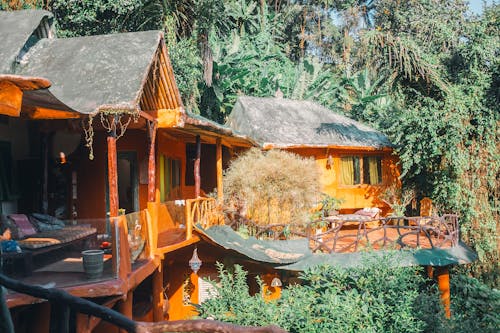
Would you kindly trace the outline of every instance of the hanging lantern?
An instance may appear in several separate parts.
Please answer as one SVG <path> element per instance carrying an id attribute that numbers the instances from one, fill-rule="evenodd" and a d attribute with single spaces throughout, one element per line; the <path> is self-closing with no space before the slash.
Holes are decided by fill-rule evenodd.
<path id="1" fill-rule="evenodd" d="M 282 285 L 282 284 L 281 280 L 277 277 L 273 278 L 273 279 L 271 283 L 271 287 L 281 287 Z"/>
<path id="2" fill-rule="evenodd" d="M 197 274 L 202 264 L 202 262 L 199 258 L 197 254 L 197 248 L 195 248 L 193 252 L 193 254 L 190 260 L 189 261 L 189 265 L 193 273 Z"/>

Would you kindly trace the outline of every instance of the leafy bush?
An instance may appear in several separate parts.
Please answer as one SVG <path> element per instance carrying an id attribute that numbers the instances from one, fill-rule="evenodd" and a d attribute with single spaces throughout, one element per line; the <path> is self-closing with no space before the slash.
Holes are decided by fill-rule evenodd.
<path id="1" fill-rule="evenodd" d="M 307 221 L 309 211 L 317 202 L 320 191 L 319 170 L 314 160 L 302 158 L 296 155 L 284 151 L 274 150 L 263 152 L 258 149 L 250 149 L 233 161 L 224 176 L 225 204 L 231 209 L 237 209 L 243 215 L 260 224 L 302 223 Z"/>
<path id="2" fill-rule="evenodd" d="M 247 283 L 247 274 L 239 265 L 227 270 L 219 263 L 220 284 L 216 286 L 217 296 L 204 302 L 199 308 L 200 316 L 242 325 L 264 325 L 275 324 L 291 332 L 427 332 L 440 333 L 463 332 L 497 332 L 500 324 L 500 292 L 481 283 L 477 280 L 463 275 L 451 275 L 451 287 L 452 319 L 445 319 L 436 284 L 428 280 L 420 267 L 390 267 L 397 252 L 393 252 L 388 256 L 377 258 L 368 256 L 363 267 L 346 269 L 327 266 L 313 268 L 300 275 L 302 285 L 290 285 L 283 290 L 280 299 L 266 302 L 260 294 L 250 295 Z"/>
<path id="3" fill-rule="evenodd" d="M 459 275 L 451 279 L 451 303 L 452 319 L 449 323 L 449 330 L 456 332 L 498 332 L 500 328 L 500 291 L 496 289 L 492 289 L 475 279 L 464 275 Z"/>
<path id="4" fill-rule="evenodd" d="M 201 316 L 243 325 L 259 325 L 276 324 L 291 332 L 422 332 L 429 326 L 423 317 L 435 317 L 439 315 L 440 307 L 435 288 L 428 287 L 420 269 L 413 267 L 389 267 L 387 257 L 380 260 L 370 261 L 362 268 L 344 269 L 326 266 L 308 270 L 301 275 L 302 285 L 292 285 L 283 290 L 281 298 L 274 301 L 265 302 L 260 294 L 249 296 L 245 273 L 240 266 L 235 266 L 233 274 L 219 266 L 221 281 L 218 291 L 218 296 L 203 303 L 199 308 Z M 425 304 L 420 308 L 416 307 Z"/>

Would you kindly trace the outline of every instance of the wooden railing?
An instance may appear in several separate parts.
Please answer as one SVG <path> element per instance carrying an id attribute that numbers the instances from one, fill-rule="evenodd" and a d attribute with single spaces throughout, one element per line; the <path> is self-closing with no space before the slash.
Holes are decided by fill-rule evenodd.
<path id="1" fill-rule="evenodd" d="M 218 204 L 216 198 L 199 198 L 195 199 L 190 199 L 186 200 L 185 212 L 186 220 L 186 239 L 190 239 L 192 236 L 192 232 L 193 226 L 199 224 L 205 229 L 210 227 L 214 225 L 219 225 L 224 224 L 224 219 L 221 208 Z"/>
<path id="2" fill-rule="evenodd" d="M 447 214 L 440 217 L 389 217 L 378 219 L 378 226 L 368 228 L 368 224 L 374 221 L 346 221 L 340 220 L 331 222 L 329 229 L 309 235 L 311 250 L 332 253 L 355 252 L 364 248 L 378 249 L 387 248 L 443 248 L 457 246 L 459 239 L 458 215 Z"/>
<path id="3" fill-rule="evenodd" d="M 346 220 L 339 219 L 329 221 L 321 220 L 305 224 L 284 224 L 260 225 L 243 217 L 232 214 L 227 217 L 228 224 L 236 231 L 261 239 L 279 240 L 299 238 L 308 238 L 312 252 L 342 253 L 347 252 L 355 252 L 363 248 L 379 249 L 384 248 L 443 248 L 455 246 L 459 243 L 459 227 L 457 215 L 449 214 L 438 217 L 389 217 L 372 220 L 356 220 L 352 219 Z"/>
<path id="4" fill-rule="evenodd" d="M 4 299 L 4 292 L 3 287 L 38 298 L 48 300 L 51 306 L 49 322 L 49 331 L 58 333 L 81 332 L 82 328 L 77 325 L 86 320 L 79 320 L 82 314 L 98 318 L 114 325 L 131 333 L 189 332 L 205 332 L 210 333 L 214 332 L 257 333 L 287 333 L 277 326 L 257 327 L 246 327 L 229 324 L 213 320 L 195 320 L 151 322 L 137 322 L 113 310 L 95 303 L 91 301 L 73 296 L 62 290 L 25 284 L 0 274 L 0 332 L 14 333 L 14 324 Z"/>

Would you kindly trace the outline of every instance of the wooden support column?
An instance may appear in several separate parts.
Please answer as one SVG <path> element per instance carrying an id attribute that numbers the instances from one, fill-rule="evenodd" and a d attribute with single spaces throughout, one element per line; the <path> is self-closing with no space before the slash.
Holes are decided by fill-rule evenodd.
<path id="1" fill-rule="evenodd" d="M 156 155 L 155 143 L 157 128 L 157 121 L 147 121 L 148 130 L 150 146 L 149 148 L 148 173 L 148 202 L 154 202 L 155 200 L 156 178 L 155 180 L 156 170 L 156 165 L 155 161 Z"/>
<path id="2" fill-rule="evenodd" d="M 223 198 L 223 186 L 222 177 L 223 173 L 222 166 L 222 148 L 221 139 L 219 136 L 216 140 L 216 160 L 217 182 L 217 195 L 218 201 L 221 205 L 222 204 Z"/>
<path id="3" fill-rule="evenodd" d="M 152 278 L 152 294 L 153 300 L 152 298 L 153 308 L 153 321 L 157 322 L 164 320 L 163 307 L 163 272 L 160 265 L 154 272 Z M 163 262 L 159 264 L 161 265 L 163 263 Z"/>
<path id="4" fill-rule="evenodd" d="M 111 131 L 107 138 L 107 146 L 108 150 L 107 154 L 108 160 L 108 181 L 109 197 L 109 201 L 110 217 L 114 217 L 118 216 L 119 203 L 118 190 L 117 160 L 116 139 L 116 131 Z M 113 118 L 112 122 L 116 122 L 116 118 Z"/>
<path id="5" fill-rule="evenodd" d="M 42 211 L 44 214 L 48 214 L 48 166 L 49 134 L 47 133 L 43 133 L 42 142 L 43 167 L 43 173 L 42 196 Z"/>
<path id="6" fill-rule="evenodd" d="M 195 198 L 197 198 L 200 196 L 201 180 L 200 171 L 201 151 L 201 142 L 200 137 L 198 134 L 196 137 L 196 157 L 194 163 L 194 170 L 195 190 Z"/>
<path id="7" fill-rule="evenodd" d="M 133 315 L 133 291 L 129 290 L 126 295 L 126 299 L 123 300 L 119 302 L 118 307 L 119 312 L 126 317 L 130 319 L 132 319 Z M 120 333 L 126 333 L 129 332 L 125 329 L 119 329 Z"/>
<path id="8" fill-rule="evenodd" d="M 67 305 L 60 302 L 51 302 L 50 315 L 50 324 L 49 333 L 69 333 L 70 321 L 70 309 Z"/>
<path id="9" fill-rule="evenodd" d="M 448 267 L 435 267 L 435 271 L 434 274 L 437 280 L 438 284 L 438 289 L 439 287 L 441 301 L 444 307 L 445 313 L 446 318 L 451 318 L 450 303 L 450 289 L 449 272 Z"/>

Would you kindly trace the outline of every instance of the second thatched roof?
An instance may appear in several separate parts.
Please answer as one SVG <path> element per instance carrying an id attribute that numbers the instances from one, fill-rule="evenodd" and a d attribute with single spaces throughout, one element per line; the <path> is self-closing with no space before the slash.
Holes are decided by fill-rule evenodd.
<path id="1" fill-rule="evenodd" d="M 226 124 L 235 130 L 257 141 L 261 147 L 266 148 L 330 147 L 364 147 L 376 149 L 380 149 L 392 146 L 387 137 L 378 131 L 361 123 L 332 111 L 316 103 L 309 101 L 300 101 L 281 98 L 267 97 L 266 98 L 242 96 L 238 98 Z"/>

